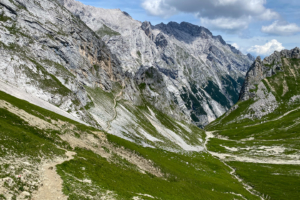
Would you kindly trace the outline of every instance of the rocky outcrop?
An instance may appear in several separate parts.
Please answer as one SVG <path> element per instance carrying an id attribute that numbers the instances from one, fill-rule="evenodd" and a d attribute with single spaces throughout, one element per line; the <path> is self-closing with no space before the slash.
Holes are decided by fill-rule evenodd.
<path id="1" fill-rule="evenodd" d="M 154 36 L 152 32 L 152 26 L 150 22 L 144 21 L 146 22 L 143 22 L 141 27 L 143 31 L 144 29 L 146 36 L 148 36 L 150 40 L 153 40 L 154 38 Z"/>
<path id="2" fill-rule="evenodd" d="M 168 41 L 164 35 L 165 34 L 160 33 L 156 36 L 155 41 L 155 43 L 157 47 L 162 49 L 167 47 L 168 43 Z"/>
<path id="3" fill-rule="evenodd" d="M 239 100 L 244 101 L 252 98 L 256 96 L 256 87 L 261 81 L 267 77 L 270 77 L 274 75 L 278 72 L 282 71 L 282 65 L 283 67 L 282 58 L 290 58 L 299 59 L 300 57 L 300 49 L 297 47 L 291 50 L 284 50 L 280 52 L 276 51 L 271 55 L 267 57 L 262 61 L 260 57 L 257 57 L 255 61 L 250 68 L 246 75 L 246 78 L 242 88 L 240 94 Z"/>

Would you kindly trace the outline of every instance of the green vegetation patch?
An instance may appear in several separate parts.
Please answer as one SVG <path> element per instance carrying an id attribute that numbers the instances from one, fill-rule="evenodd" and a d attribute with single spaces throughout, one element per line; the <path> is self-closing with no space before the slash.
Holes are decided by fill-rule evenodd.
<path id="1" fill-rule="evenodd" d="M 138 85 L 138 86 L 140 90 L 141 91 L 146 89 L 146 83 L 142 83 Z"/>
<path id="2" fill-rule="evenodd" d="M 232 162 L 228 162 L 228 164 L 235 168 L 238 175 L 246 182 L 267 199 L 274 199 L 278 200 L 295 199 L 293 200 L 299 199 L 300 193 L 300 165 L 280 165 L 262 164 L 250 163 Z"/>
<path id="3" fill-rule="evenodd" d="M 245 110 L 248 110 L 249 106 L 254 103 L 254 100 L 252 99 L 249 100 L 241 102 L 239 102 L 234 106 L 237 106 L 237 108 L 229 113 L 230 114 L 226 113 L 222 116 L 204 128 L 207 130 L 221 130 L 234 128 L 235 129 L 243 126 L 248 124 L 250 121 L 252 122 L 252 120 L 247 119 L 241 120 L 239 120 L 239 117 L 244 114 Z"/>
<path id="4" fill-rule="evenodd" d="M 103 26 L 96 31 L 96 34 L 100 37 L 102 38 L 103 37 L 107 35 L 111 37 L 114 36 L 122 35 L 120 33 L 113 30 L 107 26 L 103 24 Z"/>
<path id="5" fill-rule="evenodd" d="M 1 13 L 0 16 L 0 21 L 5 22 L 9 20 L 13 20 L 11 18 L 4 15 L 4 13 Z"/>
<path id="6" fill-rule="evenodd" d="M 7 156 L 9 152 L 13 152 L 13 154 L 20 156 L 25 155 L 35 160 L 39 160 L 39 157 L 44 156 L 44 157 L 53 158 L 53 156 L 64 155 L 64 151 L 56 148 L 55 143 L 58 144 L 65 145 L 65 143 L 62 143 L 55 132 L 51 130 L 47 131 L 32 127 L 26 122 L 16 115 L 11 113 L 4 109 L 0 108 L 0 144 L 2 148 L 0 148 L 0 156 L 3 157 Z M 11 149 L 8 151 L 4 151 L 4 148 Z"/>
<path id="7" fill-rule="evenodd" d="M 77 154 L 74 159 L 63 163 L 57 166 L 57 171 L 64 181 L 63 186 L 63 191 L 71 199 L 87 199 L 91 196 L 95 197 L 101 192 L 105 193 L 108 190 L 117 195 L 117 199 L 128 199 L 141 193 L 148 194 L 163 199 L 243 199 L 230 193 L 242 194 L 248 199 L 259 199 L 246 191 L 241 184 L 230 175 L 229 170 L 222 162 L 208 154 L 203 152 L 185 153 L 185 154 L 169 152 L 163 150 L 143 147 L 112 135 L 107 135 L 108 141 L 117 146 L 123 147 L 129 151 L 134 152 L 148 160 L 152 160 L 155 167 L 159 168 L 164 175 L 164 178 L 158 178 L 148 173 L 144 174 L 140 172 L 130 163 L 120 158 L 118 163 L 110 162 L 96 154 L 84 149 L 78 148 L 74 150 Z M 65 151 L 58 148 L 57 145 L 66 149 L 70 149 L 69 145 L 60 140 L 59 132 L 51 130 L 40 130 L 30 126 L 17 116 L 2 109 L 0 112 L 0 130 L 1 144 L 15 153 L 19 152 L 23 156 L 31 156 L 38 159 L 39 154 L 51 158 L 58 155 L 63 156 Z M 0 91 L 0 98 L 27 112 L 50 122 L 50 119 L 58 119 L 72 123 L 76 126 L 75 130 L 87 132 L 94 129 L 77 123 L 51 112 L 33 105 L 25 101 L 20 100 L 4 93 Z M 23 190 L 24 186 L 20 184 L 18 189 Z M 8 151 L 3 151 L 2 156 Z"/>
<path id="8" fill-rule="evenodd" d="M 86 126 L 81 124 L 82 123 L 77 122 L 65 117 L 48 110 L 42 108 L 32 104 L 24 100 L 22 100 L 0 91 L 0 99 L 1 99 L 8 102 L 14 106 L 25 111 L 30 114 L 42 119 L 50 123 L 51 123 L 51 119 L 56 121 L 59 120 L 67 122 L 72 124 L 75 125 L 77 130 L 80 131 L 86 131 L 91 130 L 89 131 L 93 131 L 97 130 L 95 128 Z"/>
<path id="9" fill-rule="evenodd" d="M 42 62 L 46 65 L 55 67 L 56 69 L 55 75 L 65 76 L 66 77 L 75 78 L 75 75 L 70 72 L 70 71 L 60 64 L 56 62 L 49 60 L 42 60 Z"/>
<path id="10" fill-rule="evenodd" d="M 246 119 L 240 120 L 241 116 L 248 114 L 252 114 L 248 107 L 254 103 L 254 99 L 236 103 L 237 108 L 229 113 L 224 115 L 206 127 L 207 130 L 215 131 L 214 134 L 217 138 L 210 139 L 207 145 L 209 150 L 215 152 L 247 157 L 254 157 L 258 159 L 262 158 L 287 160 L 296 159 L 300 152 L 299 140 L 300 136 L 299 132 L 300 128 L 299 105 L 299 101 L 291 103 L 292 96 L 300 95 L 300 81 L 299 77 L 300 73 L 300 59 L 290 59 L 282 58 L 283 65 L 280 70 L 276 69 L 276 74 L 261 81 L 266 87 L 268 92 L 272 93 L 275 97 L 278 103 L 278 108 L 273 112 L 259 119 Z M 300 177 L 299 179 L 300 165 L 280 165 L 234 162 L 226 162 L 231 166 L 236 169 L 236 174 L 257 191 L 266 199 L 298 199 L 299 195 Z M 278 148 L 283 152 L 268 151 L 268 149 Z M 272 68 L 274 64 L 267 66 Z M 228 139 L 219 139 L 223 137 Z"/>
<path id="11" fill-rule="evenodd" d="M 136 52 L 139 58 L 141 58 L 141 53 L 142 52 L 138 51 Z"/>
<path id="12" fill-rule="evenodd" d="M 180 95 L 183 101 L 184 101 L 187 108 L 192 110 L 191 117 L 194 122 L 199 122 L 199 120 L 198 116 L 202 115 L 206 115 L 206 113 L 201 104 L 199 103 L 204 100 L 203 99 L 198 93 L 202 93 L 202 91 L 198 90 L 195 85 L 192 84 L 192 92 L 185 88 L 183 88 L 183 92 Z"/>
<path id="13" fill-rule="evenodd" d="M 37 62 L 31 59 L 29 60 L 33 63 L 34 63 L 37 69 L 37 72 L 35 72 L 26 66 L 23 66 L 23 70 L 24 69 L 27 76 L 31 78 L 32 78 L 33 84 L 38 84 L 40 88 L 53 94 L 59 94 L 63 96 L 67 96 L 72 94 L 71 90 L 70 90 L 63 85 L 55 76 L 47 72 L 44 67 Z"/>
<path id="14" fill-rule="evenodd" d="M 122 146 L 141 155 L 147 159 L 151 159 L 164 173 L 166 178 L 159 178 L 147 173 L 143 174 L 134 169 L 109 162 L 105 159 L 89 151 L 81 149 L 76 149 L 77 156 L 72 160 L 64 163 L 58 166 L 58 172 L 64 180 L 64 192 L 76 199 L 86 199 L 86 197 L 74 192 L 88 189 L 88 185 L 81 183 L 80 185 L 80 180 L 91 180 L 94 185 L 89 187 L 97 187 L 104 191 L 108 190 L 112 191 L 117 195 L 117 199 L 130 199 L 140 193 L 147 194 L 160 199 L 243 199 L 229 193 L 233 192 L 244 195 L 247 199 L 259 199 L 250 194 L 228 173 L 230 169 L 225 166 L 222 162 L 205 153 L 192 153 L 185 155 L 168 152 L 161 150 L 148 148 L 144 148 L 114 136 L 109 135 L 108 139 L 117 145 Z M 70 177 L 75 177 L 78 183 L 74 183 L 75 181 Z"/>

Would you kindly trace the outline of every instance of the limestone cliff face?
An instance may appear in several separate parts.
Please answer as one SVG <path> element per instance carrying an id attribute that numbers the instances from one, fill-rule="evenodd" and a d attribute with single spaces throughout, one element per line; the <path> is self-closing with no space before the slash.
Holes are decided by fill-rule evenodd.
<path id="1" fill-rule="evenodd" d="M 184 22 L 179 24 L 175 22 L 171 22 L 167 24 L 162 23 L 154 26 L 149 22 L 140 22 L 134 19 L 128 14 L 116 9 L 105 9 L 88 6 L 74 0 L 64 0 L 64 6 L 82 20 L 93 30 L 101 35 L 103 40 L 120 61 L 122 69 L 128 77 L 124 90 L 125 98 L 139 104 L 142 100 L 138 94 L 142 94 L 148 102 L 160 110 L 179 120 L 191 121 L 199 126 L 203 126 L 220 116 L 238 100 L 238 95 L 244 80 L 245 74 L 253 62 L 253 57 L 244 55 L 238 50 L 225 42 L 221 36 L 213 36 L 208 29 Z M 138 77 L 142 71 L 148 68 L 154 68 L 163 78 L 164 85 L 154 92 L 147 84 L 146 90 L 139 91 L 136 81 L 132 81 L 132 77 Z M 155 92 L 158 94 L 165 94 L 164 98 L 160 102 L 160 95 L 154 98 Z M 104 32 L 103 27 L 107 27 L 112 30 Z M 144 77 L 148 80 L 152 77 Z"/>
<path id="2" fill-rule="evenodd" d="M 0 77 L 2 81 L 16 86 L 21 89 L 26 91 L 34 96 L 51 103 L 79 118 L 96 126 L 96 124 L 89 114 L 84 108 L 90 101 L 84 87 L 100 87 L 107 91 L 111 90 L 113 81 L 119 81 L 123 80 L 123 73 L 118 59 L 111 52 L 104 42 L 80 20 L 55 1 L 43 0 L 20 0 L 16 1 L 2 0 L 0 2 L 1 21 L 0 40 L 1 49 L 0 60 L 1 64 L 0 71 Z"/>
<path id="3" fill-rule="evenodd" d="M 267 77 L 270 77 L 274 75 L 278 72 L 282 72 L 283 60 L 281 59 L 286 58 L 291 59 L 289 58 L 299 59 L 300 57 L 300 51 L 298 47 L 295 48 L 291 50 L 284 50 L 280 52 L 276 51 L 271 55 L 267 57 L 262 61 L 260 57 L 257 57 L 255 61 L 250 68 L 246 75 L 245 81 L 241 90 L 239 100 L 244 101 L 255 97 L 256 94 L 254 90 L 256 89 L 256 85 L 258 85 L 261 81 Z M 253 92 L 250 91 L 252 90 Z"/>
<path id="4" fill-rule="evenodd" d="M 299 102 L 299 95 L 298 84 L 300 60 L 300 49 L 297 47 L 291 50 L 284 50 L 280 52 L 275 51 L 274 53 L 263 60 L 259 57 L 258 57 L 248 71 L 242 88 L 240 94 L 239 103 L 230 110 L 227 115 L 233 110 L 237 109 L 241 103 L 244 105 L 238 120 L 242 120 L 246 118 L 253 120 L 254 119 L 260 119 L 264 118 L 268 119 L 269 114 L 275 113 L 279 115 L 284 111 L 292 110 Z"/>

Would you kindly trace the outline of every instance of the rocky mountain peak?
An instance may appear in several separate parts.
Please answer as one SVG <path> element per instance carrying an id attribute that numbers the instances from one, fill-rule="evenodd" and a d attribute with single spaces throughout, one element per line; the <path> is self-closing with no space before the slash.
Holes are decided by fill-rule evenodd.
<path id="1" fill-rule="evenodd" d="M 257 56 L 256 60 L 255 58 L 255 62 L 261 62 L 262 60 L 260 56 Z"/>
<path id="2" fill-rule="evenodd" d="M 146 21 L 144 22 L 143 22 L 141 26 L 142 30 L 144 30 L 146 35 L 152 40 L 154 39 L 154 36 L 152 30 L 152 26 L 150 22 Z"/>
<path id="3" fill-rule="evenodd" d="M 255 85 L 259 84 L 261 80 L 265 79 L 266 77 L 270 77 L 274 75 L 278 72 L 282 71 L 283 62 L 282 58 L 293 59 L 299 59 L 300 57 L 300 51 L 298 47 L 295 48 L 291 50 L 283 50 L 280 52 L 276 51 L 271 55 L 267 57 L 265 57 L 263 61 L 260 56 L 257 57 L 255 61 L 250 68 L 246 75 L 245 83 L 244 84 L 241 91 L 239 100 L 244 101 L 254 97 L 255 96 L 255 92 L 253 91 L 257 88 L 256 87 Z"/>
<path id="4" fill-rule="evenodd" d="M 276 51 L 271 55 L 265 58 L 263 62 L 266 64 L 270 65 L 274 63 L 274 64 L 279 63 L 280 65 L 281 61 L 282 63 L 281 58 L 292 58 L 299 59 L 300 53 L 300 51 L 298 47 L 293 48 L 295 49 L 289 50 L 285 50 L 287 49 L 280 51 L 281 52 Z"/>
<path id="5" fill-rule="evenodd" d="M 226 45 L 226 43 L 223 39 L 222 36 L 218 35 L 219 36 L 214 36 L 213 38 L 218 40 L 219 41 L 224 45 Z"/>
<path id="6" fill-rule="evenodd" d="M 124 11 L 122 11 L 125 16 L 132 18 L 129 13 L 128 13 Z"/>
<path id="7" fill-rule="evenodd" d="M 266 72 L 268 69 L 269 68 L 265 67 L 260 56 L 258 56 L 250 68 L 246 75 L 246 78 L 243 86 L 241 90 L 240 96 L 239 100 L 244 101 L 254 97 L 255 95 L 255 93 L 250 91 L 255 90 L 255 85 L 259 83 L 260 81 L 266 77 Z"/>
<path id="8" fill-rule="evenodd" d="M 175 30 L 179 30 L 184 32 L 194 37 L 201 37 L 206 38 L 211 37 L 213 36 L 211 32 L 207 29 L 203 27 L 199 26 L 186 22 L 181 22 L 180 24 L 176 22 L 169 22 L 167 25 L 163 23 L 157 25 L 157 27 L 169 32 L 169 33 Z"/>
<path id="9" fill-rule="evenodd" d="M 242 54 L 240 51 L 233 46 L 229 44 L 228 45 L 233 53 L 240 54 Z"/>

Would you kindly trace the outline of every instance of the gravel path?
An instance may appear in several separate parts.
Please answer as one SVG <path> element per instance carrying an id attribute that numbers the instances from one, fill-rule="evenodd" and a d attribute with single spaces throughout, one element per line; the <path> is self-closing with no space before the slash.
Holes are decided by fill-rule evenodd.
<path id="1" fill-rule="evenodd" d="M 69 157 L 64 159 L 60 158 L 52 162 L 48 162 L 43 164 L 42 169 L 42 185 L 38 190 L 35 194 L 34 192 L 32 199 L 35 200 L 67 200 L 68 198 L 62 191 L 63 185 L 63 181 L 56 171 L 56 165 L 58 165 L 66 161 L 73 159 L 73 157 L 76 153 L 68 151 L 67 150 L 66 155 Z"/>

